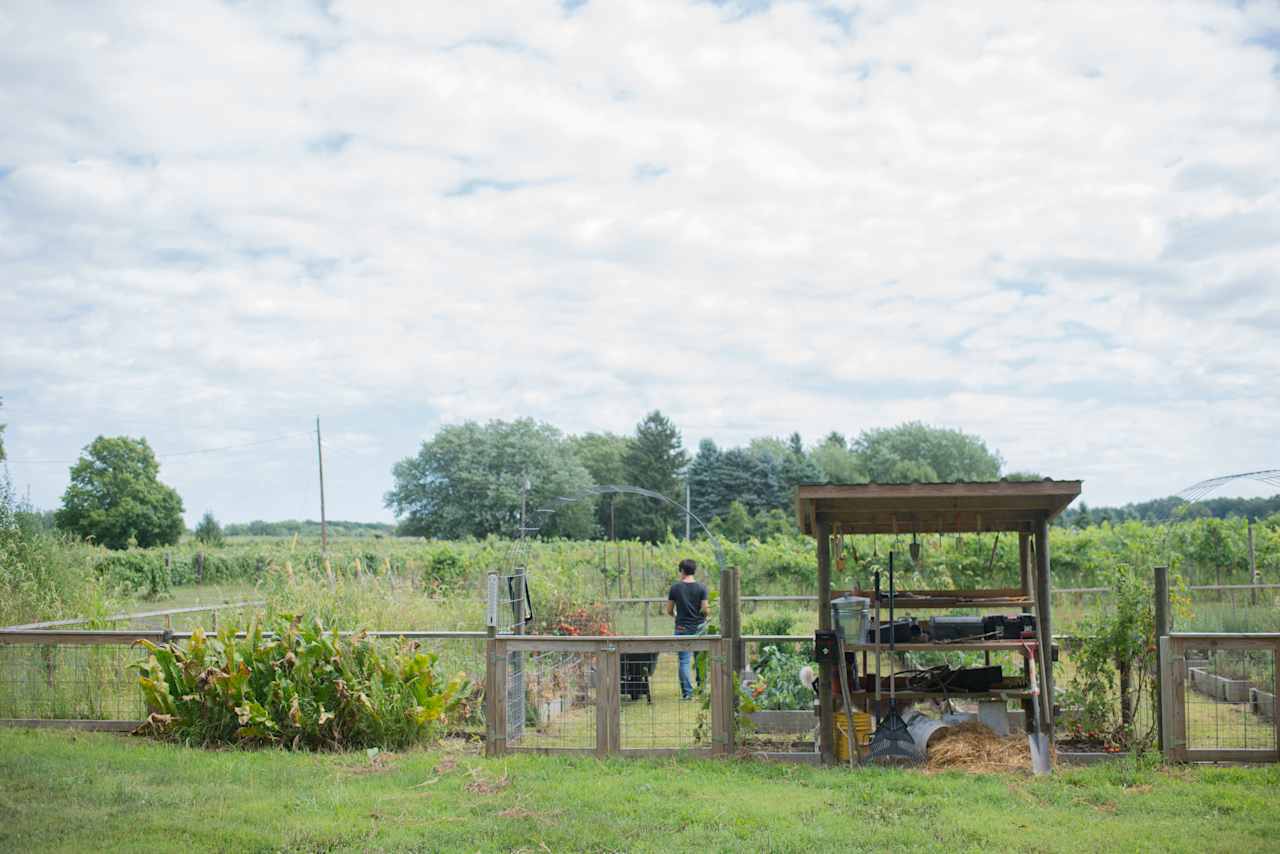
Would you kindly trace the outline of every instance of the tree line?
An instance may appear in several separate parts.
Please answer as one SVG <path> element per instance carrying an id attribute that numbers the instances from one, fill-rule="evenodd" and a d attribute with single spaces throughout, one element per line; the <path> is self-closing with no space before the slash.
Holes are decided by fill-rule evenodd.
<path id="1" fill-rule="evenodd" d="M 1174 496 L 1127 504 L 1119 507 L 1089 507 L 1083 500 L 1065 511 L 1057 521 L 1064 526 L 1082 528 L 1106 523 L 1115 524 L 1128 521 L 1159 523 L 1205 518 L 1243 518 L 1262 519 L 1280 513 L 1280 494 L 1269 497 L 1247 498 L 1224 497 L 1208 498 L 1193 502 Z"/>
<path id="2" fill-rule="evenodd" d="M 863 431 L 851 439 L 836 431 L 809 447 L 797 432 L 787 437 L 757 437 L 737 447 L 722 447 L 705 438 L 691 455 L 675 422 L 656 409 L 644 417 L 628 436 L 609 432 L 569 435 L 550 424 L 529 419 L 445 425 L 392 469 L 393 487 L 383 497 L 399 524 L 330 522 L 331 534 L 348 536 L 394 534 L 444 539 L 514 535 L 520 528 L 523 508 L 526 529 L 544 537 L 656 541 L 684 532 L 686 489 L 692 514 L 725 539 L 741 542 L 795 532 L 793 496 L 798 483 L 933 482 L 1039 478 L 1033 473 L 1003 472 L 1004 460 L 977 435 L 916 422 Z M 159 463 L 145 438 L 98 436 L 74 463 L 60 509 L 51 514 L 30 513 L 32 523 L 52 524 L 62 531 L 113 549 L 173 544 L 186 532 L 181 496 L 159 480 Z M 1280 511 L 1280 495 L 1267 499 L 1211 499 L 1191 504 L 1172 497 L 1113 508 L 1090 508 L 1082 502 L 1059 517 L 1057 524 L 1074 527 L 1129 521 L 1160 522 L 1196 517 L 1245 515 L 1259 519 Z M 224 534 L 272 536 L 317 533 L 317 522 L 251 522 L 222 528 L 208 512 L 194 533 L 201 542 L 217 543 Z M 665 496 L 666 502 L 629 494 L 592 495 L 594 486 L 636 486 Z M 556 499 L 577 496 L 588 498 L 566 504 Z"/>
<path id="3" fill-rule="evenodd" d="M 452 539 L 512 534 L 519 528 L 523 501 L 527 527 L 536 527 L 541 535 L 580 539 L 607 538 L 659 541 L 671 533 L 683 533 L 686 486 L 693 515 L 734 540 L 794 530 L 792 503 L 796 485 L 804 483 L 987 481 L 1002 477 L 1003 459 L 978 436 L 912 421 L 895 427 L 862 431 L 853 441 L 835 431 L 810 448 L 796 432 L 785 438 L 759 437 L 739 447 L 722 448 L 705 438 L 691 457 L 675 423 L 658 410 L 642 418 L 630 435 L 607 433 L 565 434 L 553 425 L 528 419 L 445 426 L 393 469 L 394 487 L 384 496 L 405 534 Z M 631 485 L 662 494 L 670 503 L 634 495 L 611 494 L 563 505 L 555 499 L 588 494 L 593 486 Z M 1033 478 L 1037 475 L 1013 473 L 1004 476 Z"/>

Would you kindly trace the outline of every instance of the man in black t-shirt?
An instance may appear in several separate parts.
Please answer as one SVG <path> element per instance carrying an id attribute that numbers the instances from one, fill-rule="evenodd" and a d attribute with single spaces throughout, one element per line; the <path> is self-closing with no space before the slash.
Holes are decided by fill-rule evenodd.
<path id="1" fill-rule="evenodd" d="M 696 561 L 686 558 L 679 563 L 680 580 L 674 583 L 669 590 L 666 613 L 675 617 L 675 636 L 701 634 L 709 612 L 707 588 L 695 580 Z M 693 691 L 691 666 L 693 654 L 687 651 L 678 652 L 680 685 L 683 699 L 691 699 Z"/>

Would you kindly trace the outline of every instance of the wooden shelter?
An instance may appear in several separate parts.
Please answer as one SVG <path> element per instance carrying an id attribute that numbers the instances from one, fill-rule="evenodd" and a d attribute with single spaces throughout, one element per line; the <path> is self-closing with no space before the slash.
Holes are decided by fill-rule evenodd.
<path id="1" fill-rule="evenodd" d="M 832 629 L 831 538 L 837 534 L 921 535 L 925 534 L 1011 532 L 1019 537 L 1020 584 L 1018 588 L 959 591 L 902 591 L 911 608 L 997 608 L 1018 607 L 1035 613 L 1037 638 L 1034 648 L 1041 677 L 1040 714 L 1052 742 L 1053 734 L 1049 523 L 1081 493 L 1081 481 L 1044 480 L 1039 481 L 885 484 L 808 484 L 797 487 L 796 504 L 797 520 L 802 531 L 815 537 L 817 546 L 819 628 Z M 834 666 L 821 664 L 819 685 L 820 749 L 824 763 L 835 761 L 833 686 Z M 986 641 L 968 644 L 964 648 L 1017 652 L 1023 645 L 1005 641 Z M 902 650 L 957 649 L 957 645 L 899 644 Z M 849 649 L 868 646 L 854 643 Z"/>

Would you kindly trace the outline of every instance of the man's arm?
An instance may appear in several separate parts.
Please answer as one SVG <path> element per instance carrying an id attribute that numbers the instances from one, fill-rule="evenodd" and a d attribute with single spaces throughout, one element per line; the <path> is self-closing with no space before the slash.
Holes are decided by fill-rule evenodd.
<path id="1" fill-rule="evenodd" d="M 709 616 L 709 599 L 704 597 L 701 603 L 701 612 L 703 616 Z"/>
<path id="2" fill-rule="evenodd" d="M 673 591 L 669 589 L 668 598 L 665 607 L 665 613 L 669 616 L 674 616 L 675 601 Z"/>

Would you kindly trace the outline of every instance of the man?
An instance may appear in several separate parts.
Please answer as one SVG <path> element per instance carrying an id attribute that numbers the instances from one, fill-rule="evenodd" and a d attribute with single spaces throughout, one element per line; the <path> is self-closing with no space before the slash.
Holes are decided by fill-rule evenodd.
<path id="1" fill-rule="evenodd" d="M 706 619 L 709 614 L 708 593 L 706 587 L 694 579 L 697 567 L 695 560 L 687 558 L 679 563 L 680 579 L 671 585 L 665 612 L 675 618 L 675 636 L 700 634 L 705 626 Z M 692 674 L 691 669 L 693 653 L 681 650 L 678 654 L 680 686 L 683 700 L 688 700 L 693 696 Z"/>

